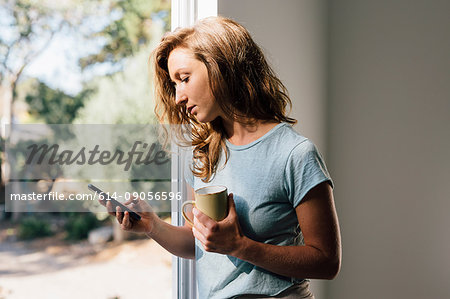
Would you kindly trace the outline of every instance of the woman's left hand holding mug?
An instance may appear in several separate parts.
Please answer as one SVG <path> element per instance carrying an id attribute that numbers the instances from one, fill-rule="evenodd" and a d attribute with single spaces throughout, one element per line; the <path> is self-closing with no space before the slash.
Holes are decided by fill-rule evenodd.
<path id="1" fill-rule="evenodd" d="M 226 218 L 218 222 L 215 221 L 200 211 L 199 209 L 193 208 L 194 220 L 194 225 L 192 229 L 195 238 L 197 238 L 202 244 L 205 250 L 205 251 L 236 256 L 239 251 L 243 248 L 245 237 L 242 232 L 239 223 L 235 205 L 233 198 L 233 194 L 228 194 L 228 204 L 229 212 Z"/>

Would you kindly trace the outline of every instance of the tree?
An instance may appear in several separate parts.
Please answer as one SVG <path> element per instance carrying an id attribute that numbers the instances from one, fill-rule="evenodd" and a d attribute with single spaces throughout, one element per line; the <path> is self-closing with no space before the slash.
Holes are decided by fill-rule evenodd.
<path id="1" fill-rule="evenodd" d="M 65 28 L 72 28 L 80 26 L 86 21 L 89 14 L 94 14 L 105 9 L 101 1 L 76 1 L 74 0 L 61 2 L 55 1 L 11 0 L 0 0 L 0 13 L 1 17 L 0 28 L 0 94 L 2 101 L 3 109 L 2 123 L 7 124 L 11 123 L 12 115 L 12 104 L 16 97 L 16 91 L 17 85 L 27 66 L 43 52 L 47 49 L 50 44 L 57 33 L 61 32 Z M 74 9 L 79 6 L 83 9 Z M 2 135 L 5 136 L 4 130 Z"/>
<path id="2" fill-rule="evenodd" d="M 94 14 L 105 9 L 102 1 L 91 1 L 85 0 L 81 1 L 71 0 L 61 2 L 57 1 L 9 0 L 0 0 L 0 90 L 0 96 L 2 103 L 1 132 L 0 136 L 6 140 L 7 136 L 6 124 L 12 124 L 13 116 L 12 106 L 16 98 L 18 82 L 22 77 L 27 66 L 43 52 L 47 49 L 56 34 L 66 28 L 81 26 L 89 14 Z M 5 171 L 5 159 L 2 159 L 2 169 L 1 177 L 3 185 L 9 176 Z"/>
<path id="3" fill-rule="evenodd" d="M 154 108 L 154 103 L 151 98 L 152 90 L 149 78 L 148 68 L 146 63 L 152 46 L 144 48 L 134 57 L 127 58 L 122 71 L 107 77 L 100 77 L 93 80 L 88 86 L 94 91 L 90 92 L 85 102 L 83 107 L 78 110 L 78 114 L 73 123 L 102 124 L 138 124 L 157 123 L 156 119 L 153 112 Z"/>
<path id="4" fill-rule="evenodd" d="M 170 4 L 170 0 L 77 0 L 57 1 L 45 0 L 41 1 L 27 0 L 0 0 L 0 97 L 2 101 L 2 128 L 1 137 L 7 137 L 4 129 L 4 124 L 10 124 L 12 119 L 12 104 L 16 100 L 17 90 L 17 85 L 27 66 L 49 46 L 56 34 L 69 31 L 75 29 L 83 34 L 86 39 L 104 40 L 104 44 L 99 53 L 92 54 L 79 60 L 81 69 L 91 68 L 99 64 L 108 63 L 112 65 L 120 64 L 124 58 L 136 52 L 151 39 L 152 25 L 151 17 L 164 18 L 167 27 L 169 15 L 168 11 Z M 48 86 L 40 85 L 41 95 L 51 95 L 50 101 L 63 99 L 67 102 L 71 98 L 58 91 L 50 91 Z M 40 101 L 43 105 L 47 99 L 42 97 L 39 101 L 35 94 L 28 98 L 35 105 Z M 100 28 L 91 29 L 93 24 L 97 24 L 100 19 L 106 24 Z M 43 118 L 47 120 L 60 121 L 65 119 Z M 2 172 L 6 169 L 2 165 Z M 3 172 L 2 183 L 5 177 Z"/>
<path id="5" fill-rule="evenodd" d="M 119 16 L 101 31 L 93 33 L 89 38 L 102 37 L 107 41 L 99 52 L 80 59 L 80 65 L 83 69 L 90 66 L 105 62 L 113 64 L 122 62 L 124 58 L 135 55 L 142 47 L 146 47 L 153 38 L 155 31 L 153 27 L 154 19 L 163 21 L 165 31 L 169 30 L 170 4 L 169 0 L 120 0 L 111 2 L 111 14 Z"/>
<path id="6" fill-rule="evenodd" d="M 29 107 L 29 113 L 38 119 L 42 119 L 46 124 L 67 124 L 72 122 L 76 115 L 76 113 L 83 105 L 85 97 L 92 91 L 88 89 L 84 90 L 76 96 L 70 96 L 60 90 L 56 90 L 49 87 L 44 82 L 36 82 L 34 91 L 27 95 L 25 99 Z"/>

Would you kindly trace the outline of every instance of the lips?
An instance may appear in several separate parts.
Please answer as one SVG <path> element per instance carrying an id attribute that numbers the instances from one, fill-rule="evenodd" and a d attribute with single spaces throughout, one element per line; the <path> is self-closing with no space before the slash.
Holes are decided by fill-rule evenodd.
<path id="1" fill-rule="evenodd" d="M 191 114 L 192 109 L 197 106 L 193 105 L 187 108 L 189 114 L 190 113 Z"/>

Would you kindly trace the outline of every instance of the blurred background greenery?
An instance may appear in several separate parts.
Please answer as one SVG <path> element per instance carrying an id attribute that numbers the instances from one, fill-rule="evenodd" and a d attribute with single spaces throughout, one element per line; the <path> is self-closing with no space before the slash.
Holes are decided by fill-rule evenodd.
<path id="1" fill-rule="evenodd" d="M 1 176 L 0 220 L 16 223 L 15 235 L 23 240 L 47 236 L 64 231 L 65 239 L 76 240 L 86 238 L 89 230 L 105 224 L 105 216 L 88 213 L 29 213 L 13 215 L 5 212 L 5 185 L 8 181 L 7 161 L 4 151 L 4 141 L 9 137 L 4 125 L 34 124 L 156 124 L 153 109 L 151 74 L 147 63 L 150 52 L 170 25 L 170 0 L 70 0 L 64 1 L 0 0 L 0 99 L 2 152 L 0 156 L 2 168 Z M 55 221 L 64 225 L 54 225 Z"/>

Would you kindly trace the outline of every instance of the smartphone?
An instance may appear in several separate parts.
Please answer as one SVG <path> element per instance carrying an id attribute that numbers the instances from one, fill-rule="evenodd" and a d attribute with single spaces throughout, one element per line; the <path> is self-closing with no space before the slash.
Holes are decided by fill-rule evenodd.
<path id="1" fill-rule="evenodd" d="M 141 216 L 139 215 L 135 212 L 131 210 L 127 207 L 119 202 L 115 199 L 111 197 L 106 193 L 95 186 L 91 184 L 88 184 L 88 188 L 92 191 L 93 191 L 102 196 L 104 200 L 109 200 L 111 203 L 114 209 L 115 210 L 117 206 L 119 206 L 123 212 L 128 211 L 129 213 L 130 218 L 136 221 L 137 221 L 141 220 Z"/>

